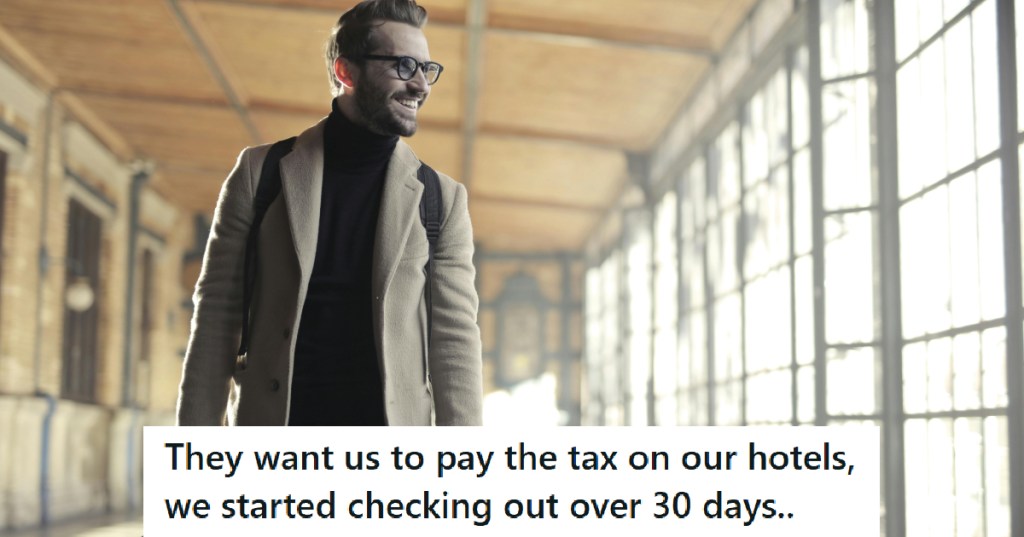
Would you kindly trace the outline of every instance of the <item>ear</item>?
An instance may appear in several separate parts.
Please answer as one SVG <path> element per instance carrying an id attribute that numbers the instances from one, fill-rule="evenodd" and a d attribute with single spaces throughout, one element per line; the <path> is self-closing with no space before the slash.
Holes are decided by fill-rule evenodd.
<path id="1" fill-rule="evenodd" d="M 355 86 L 355 79 L 354 66 L 347 59 L 338 57 L 334 62 L 333 67 L 335 76 L 341 83 L 345 87 L 351 88 Z"/>

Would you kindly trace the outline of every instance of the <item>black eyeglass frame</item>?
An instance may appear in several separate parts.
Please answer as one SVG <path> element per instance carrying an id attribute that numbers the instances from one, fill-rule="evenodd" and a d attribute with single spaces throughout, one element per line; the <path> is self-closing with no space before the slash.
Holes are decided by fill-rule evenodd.
<path id="1" fill-rule="evenodd" d="M 399 79 L 406 81 L 412 79 L 418 69 L 422 71 L 426 80 L 429 85 L 433 85 L 439 80 L 440 76 L 444 69 L 442 64 L 432 61 L 425 61 L 421 62 L 410 56 L 402 56 L 380 55 L 367 54 L 358 57 L 362 59 L 384 61 L 395 61 L 394 68 Z M 401 63 L 406 60 L 410 60 L 416 64 L 416 68 L 410 73 L 408 77 L 401 76 Z M 427 69 L 430 66 L 437 66 L 437 74 L 433 81 L 431 81 Z"/>

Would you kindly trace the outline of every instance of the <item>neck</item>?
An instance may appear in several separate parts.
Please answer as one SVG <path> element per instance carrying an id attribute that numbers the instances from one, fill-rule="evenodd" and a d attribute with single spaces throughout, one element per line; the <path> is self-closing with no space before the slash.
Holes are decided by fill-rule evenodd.
<path id="1" fill-rule="evenodd" d="M 354 120 L 344 109 L 341 105 L 341 101 L 336 101 L 333 105 L 325 133 L 325 148 L 332 158 L 349 166 L 371 165 L 375 162 L 387 162 L 398 140 L 398 136 L 384 135 L 378 134 L 368 129 L 365 124 L 361 124 Z"/>
<path id="2" fill-rule="evenodd" d="M 341 94 L 335 98 L 334 108 L 339 110 L 353 123 L 361 127 L 369 129 L 368 122 L 359 112 L 358 108 L 355 103 L 355 97 L 351 94 Z"/>

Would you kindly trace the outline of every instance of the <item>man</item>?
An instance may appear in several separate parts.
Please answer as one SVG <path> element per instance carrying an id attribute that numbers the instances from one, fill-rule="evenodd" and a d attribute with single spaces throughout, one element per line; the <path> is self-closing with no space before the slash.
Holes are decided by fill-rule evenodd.
<path id="1" fill-rule="evenodd" d="M 179 394 L 177 417 L 180 425 L 460 425 L 481 424 L 481 345 L 476 319 L 478 299 L 474 286 L 473 247 L 465 187 L 440 173 L 441 227 L 434 254 L 432 276 L 427 282 L 428 241 L 420 216 L 420 198 L 425 186 L 416 177 L 421 162 L 399 138 L 416 132 L 418 113 L 443 69 L 431 60 L 423 28 L 427 12 L 411 0 L 365 0 L 341 16 L 327 45 L 326 58 L 334 97 L 331 115 L 298 136 L 293 148 L 280 162 L 281 192 L 268 207 L 259 231 L 255 282 L 252 293 L 249 353 L 236 357 L 241 331 L 244 259 L 253 213 L 253 200 L 269 146 L 244 149 L 222 189 L 194 299 L 196 305 Z M 425 297 L 428 284 L 432 303 L 429 335 Z"/>

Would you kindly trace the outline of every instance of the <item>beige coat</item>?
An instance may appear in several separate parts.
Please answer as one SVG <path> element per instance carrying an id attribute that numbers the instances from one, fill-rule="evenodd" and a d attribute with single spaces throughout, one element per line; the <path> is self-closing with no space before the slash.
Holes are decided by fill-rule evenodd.
<path id="1" fill-rule="evenodd" d="M 281 193 L 267 210 L 259 237 L 259 260 L 251 313 L 251 342 L 246 368 L 238 367 L 235 359 L 240 339 L 243 260 L 252 214 L 252 204 L 268 145 L 244 149 L 221 190 L 194 299 L 195 307 L 177 406 L 177 420 L 180 425 L 285 425 L 289 414 L 291 380 L 298 329 L 316 251 L 323 173 L 323 133 L 325 120 L 300 134 L 291 153 L 281 160 Z M 443 203 L 442 226 L 434 258 L 432 339 L 426 352 L 425 266 L 429 247 L 418 211 L 423 186 L 417 178 L 418 157 L 400 140 L 389 162 L 381 199 L 372 266 L 373 321 L 388 424 L 393 425 L 477 425 L 482 419 L 481 341 L 476 321 L 478 299 L 474 284 L 473 243 L 465 188 L 444 174 L 439 176 Z"/>

